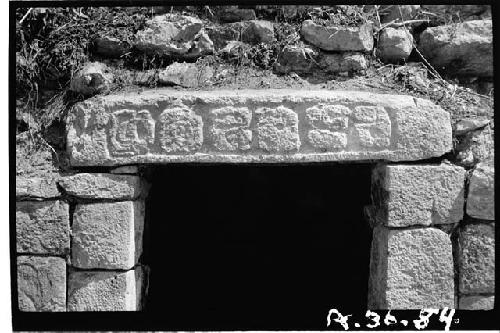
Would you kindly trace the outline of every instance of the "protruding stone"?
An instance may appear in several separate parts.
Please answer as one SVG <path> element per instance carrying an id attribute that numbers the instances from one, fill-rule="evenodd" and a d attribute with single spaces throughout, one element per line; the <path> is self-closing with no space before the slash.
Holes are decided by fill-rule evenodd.
<path id="1" fill-rule="evenodd" d="M 472 174 L 470 181 L 469 192 L 467 196 L 467 204 L 466 209 L 467 215 L 474 218 L 488 220 L 495 220 L 495 208 L 494 173 L 494 167 L 481 163 L 476 166 Z"/>
<path id="2" fill-rule="evenodd" d="M 56 181 L 58 177 L 55 175 L 48 175 L 43 177 L 37 176 L 16 176 L 16 199 L 18 200 L 29 199 L 33 200 L 44 199 L 54 199 L 60 197 L 60 193 L 57 187 Z"/>
<path id="3" fill-rule="evenodd" d="M 373 309 L 395 309 L 402 310 L 432 308 L 454 308 L 454 273 L 451 238 L 442 231 L 435 228 L 401 229 L 390 229 L 380 226 L 374 229 L 371 252 L 369 285 L 368 308 Z"/>
<path id="4" fill-rule="evenodd" d="M 465 134 L 463 138 L 460 138 L 460 142 L 456 148 L 458 162 L 465 166 L 472 167 L 476 164 L 479 163 L 493 164 L 495 159 L 494 129 L 491 125 L 487 125 L 484 129 L 480 129 Z"/>
<path id="5" fill-rule="evenodd" d="M 60 201 L 46 201 L 40 202 L 25 201 L 16 203 L 16 253 L 33 254 L 64 255 L 69 251 L 70 244 L 69 225 L 69 207 L 67 203 Z"/>
<path id="6" fill-rule="evenodd" d="M 175 62 L 167 67 L 159 73 L 159 83 L 167 85 L 176 85 L 184 87 L 191 87 L 189 88 L 205 86 L 210 83 L 213 75 L 213 70 L 210 66 L 200 67 L 193 63 L 179 63 Z"/>
<path id="7" fill-rule="evenodd" d="M 492 20 L 476 20 L 442 26 L 427 28 L 420 36 L 419 49 L 425 58 L 438 70 L 443 70 L 449 75 L 466 75 L 484 77 L 493 77 L 493 71 Z"/>
<path id="8" fill-rule="evenodd" d="M 459 298 L 459 310 L 493 310 L 494 306 L 495 296 L 463 296 Z"/>
<path id="9" fill-rule="evenodd" d="M 464 134 L 484 127 L 490 123 L 490 119 L 463 119 L 459 121 L 458 121 L 456 125 L 455 126 L 455 134 L 458 135 L 462 135 Z"/>
<path id="10" fill-rule="evenodd" d="M 304 74 L 311 73 L 311 71 L 315 66 L 315 58 L 317 55 L 315 51 L 311 48 L 306 46 L 285 46 L 281 52 L 279 53 L 277 61 L 275 65 L 275 71 L 279 73 L 285 74 L 290 72 L 294 72 L 300 74 Z"/>
<path id="11" fill-rule="evenodd" d="M 105 63 L 93 62 L 85 65 L 73 78 L 70 84 L 70 89 L 75 92 L 87 96 L 108 92 L 113 81 L 114 77 Z"/>
<path id="12" fill-rule="evenodd" d="M 368 66 L 367 61 L 364 55 L 360 53 L 345 52 L 340 54 L 334 53 L 322 53 L 318 61 L 319 66 L 326 72 L 329 73 L 354 72 L 359 72 L 367 69 Z"/>
<path id="13" fill-rule="evenodd" d="M 203 23 L 198 18 L 176 14 L 170 14 L 159 15 L 154 17 L 146 22 L 146 28 L 137 32 L 136 36 L 135 47 L 144 52 L 154 54 L 165 56 L 188 58 L 195 58 L 202 55 L 211 54 L 213 51 L 213 43 L 203 29 Z"/>
<path id="14" fill-rule="evenodd" d="M 464 227 L 461 231 L 459 237 L 459 290 L 460 294 L 495 293 L 495 231 L 494 224 L 471 224 Z"/>
<path id="15" fill-rule="evenodd" d="M 72 232 L 73 239 L 72 244 L 72 266 L 84 269 L 130 269 L 137 263 L 142 251 L 142 240 L 144 220 L 144 203 L 141 201 L 128 202 L 80 204 L 76 206 L 73 219 Z"/>
<path id="16" fill-rule="evenodd" d="M 387 27 L 380 33 L 378 42 L 377 47 L 377 53 L 380 58 L 384 61 L 391 62 L 398 62 L 407 59 L 411 53 L 413 49 L 413 38 L 411 34 L 407 29 L 403 28 L 398 29 Z"/>
<path id="17" fill-rule="evenodd" d="M 140 266 L 135 269 L 126 272 L 100 271 L 87 272 L 83 271 L 75 272 L 77 271 L 70 272 L 68 284 L 68 311 L 138 311 L 142 308 L 144 285 L 144 274 L 143 270 Z"/>
<path id="18" fill-rule="evenodd" d="M 240 23 L 241 29 L 241 40 L 246 43 L 252 44 L 267 43 L 271 43 L 275 41 L 274 33 L 274 29 L 273 22 L 262 20 L 253 20 Z"/>
<path id="19" fill-rule="evenodd" d="M 64 259 L 56 257 L 45 257 L 19 256 L 17 259 L 17 277 L 19 310 L 26 312 L 57 312 L 66 311 L 66 263 Z"/>
<path id="20" fill-rule="evenodd" d="M 318 24 L 311 20 L 307 20 L 302 23 L 301 34 L 306 41 L 326 51 L 356 51 L 367 52 L 373 50 L 373 39 L 372 24 L 365 24 L 359 27 L 329 26 L 325 26 Z"/>
<path id="21" fill-rule="evenodd" d="M 445 164 L 439 165 L 380 165 L 372 173 L 372 190 L 377 208 L 376 224 L 381 224 L 391 227 L 403 227 L 415 225 L 447 224 L 459 222 L 463 217 L 465 175 L 466 171 L 461 167 Z"/>
<path id="22" fill-rule="evenodd" d="M 79 173 L 71 176 L 61 177 L 58 183 L 68 195 L 83 199 L 98 199 L 121 200 L 133 200 L 145 194 L 147 187 L 143 180 L 137 176 L 122 175 L 101 173 Z"/>
<path id="23" fill-rule="evenodd" d="M 132 164 L 180 162 L 274 163 L 364 160 L 409 161 L 441 156 L 452 149 L 452 133 L 449 114 L 430 101 L 403 95 L 379 94 L 359 91 L 299 90 L 270 89 L 264 90 L 181 91 L 172 89 L 157 89 L 132 94 L 128 92 L 91 98 L 75 105 L 69 113 L 67 145 L 71 163 L 75 166 L 112 166 Z M 252 120 L 249 125 L 244 121 L 237 126 L 252 132 L 252 146 L 243 152 L 228 150 L 222 151 L 213 143 L 213 127 L 218 125 L 213 122 L 213 110 L 228 108 L 248 108 Z M 336 129 L 327 124 L 320 128 L 313 128 L 305 115 L 310 108 L 328 108 L 337 106 L 348 108 L 347 127 Z M 337 134 L 325 134 L 331 144 L 314 146 L 309 139 L 311 130 L 326 130 Z M 342 145 L 333 144 L 335 137 L 344 137 Z M 261 112 L 268 109 L 289 111 Z"/>

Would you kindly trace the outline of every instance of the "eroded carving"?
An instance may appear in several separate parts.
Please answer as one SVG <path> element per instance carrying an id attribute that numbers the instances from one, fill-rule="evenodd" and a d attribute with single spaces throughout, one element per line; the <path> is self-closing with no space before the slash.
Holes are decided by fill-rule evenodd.
<path id="1" fill-rule="evenodd" d="M 309 142 L 316 148 L 324 150 L 337 150 L 345 148 L 347 145 L 347 136 L 346 131 L 349 127 L 349 116 L 353 111 L 344 105 L 331 105 L 319 104 L 307 109 L 306 112 L 306 118 L 313 129 L 309 131 L 308 136 Z"/>
<path id="2" fill-rule="evenodd" d="M 159 117 L 158 130 L 157 135 L 161 150 L 166 153 L 191 153 L 201 148 L 203 141 L 203 125 L 202 118 L 194 113 L 193 111 L 185 106 L 177 106 L 172 108 L 164 110 Z"/>
<path id="3" fill-rule="evenodd" d="M 211 130 L 215 148 L 221 151 L 247 150 L 251 148 L 252 136 L 252 132 L 250 129 L 250 124 L 252 116 L 251 111 L 245 107 L 235 107 L 229 106 L 210 111 L 213 118 L 213 126 Z"/>
<path id="4" fill-rule="evenodd" d="M 352 116 L 356 122 L 354 125 L 355 134 L 359 140 L 359 144 L 365 147 L 384 148 L 390 146 L 391 132 L 391 122 L 387 113 L 383 107 L 375 106 L 356 106 Z"/>
<path id="5" fill-rule="evenodd" d="M 255 112 L 257 119 L 257 130 L 258 144 L 259 148 L 269 152 L 286 152 L 297 151 L 301 144 L 298 132 L 298 117 L 296 113 L 290 109 L 283 106 L 280 106 L 276 108 L 271 108 L 265 107 L 257 109 Z"/>
<path id="6" fill-rule="evenodd" d="M 112 115 L 111 119 L 110 140 L 111 144 L 110 153 L 117 156 L 129 156 L 147 154 L 154 143 L 155 137 L 155 122 L 148 110 L 140 110 L 140 111 L 124 109 L 124 110 L 115 111 Z"/>

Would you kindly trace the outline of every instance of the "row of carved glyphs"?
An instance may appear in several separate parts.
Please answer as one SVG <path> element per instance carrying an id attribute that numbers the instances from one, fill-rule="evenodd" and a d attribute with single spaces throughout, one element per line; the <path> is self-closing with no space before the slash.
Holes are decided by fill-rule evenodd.
<path id="1" fill-rule="evenodd" d="M 142 155 L 149 153 L 154 146 L 158 145 L 163 153 L 191 153 L 200 149 L 203 142 L 202 118 L 183 105 L 164 110 L 156 122 L 148 110 L 119 110 L 112 114 L 110 131 L 111 153 L 118 156 Z M 391 121 L 384 108 L 375 106 L 356 106 L 354 110 L 342 105 L 319 104 L 306 109 L 306 118 L 310 126 L 307 139 L 312 146 L 322 151 L 339 151 L 347 148 L 349 140 L 360 146 L 370 148 L 383 148 L 389 146 L 391 137 Z M 297 152 L 301 144 L 298 128 L 298 115 L 292 110 L 283 106 L 273 108 L 263 107 L 255 110 L 257 140 L 259 148 L 269 152 Z M 246 107 L 238 107 L 228 106 L 211 110 L 212 126 L 210 130 L 214 148 L 220 151 L 241 151 L 250 150 L 253 132 L 250 128 L 253 113 Z"/>

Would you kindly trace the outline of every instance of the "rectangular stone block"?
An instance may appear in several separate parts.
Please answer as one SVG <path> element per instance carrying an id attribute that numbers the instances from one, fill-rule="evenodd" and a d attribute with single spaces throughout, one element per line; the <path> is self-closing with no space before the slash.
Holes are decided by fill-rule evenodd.
<path id="1" fill-rule="evenodd" d="M 68 311 L 139 311 L 142 307 L 145 277 L 144 271 L 140 266 L 132 270 L 124 272 L 102 271 L 95 271 L 89 272 L 81 271 L 70 272 L 68 284 Z"/>
<path id="2" fill-rule="evenodd" d="M 464 226 L 460 231 L 459 238 L 459 292 L 462 294 L 487 293 L 494 293 L 495 289 L 495 231 L 494 224 L 473 224 Z"/>
<path id="3" fill-rule="evenodd" d="M 66 263 L 64 259 L 56 257 L 19 256 L 17 259 L 17 274 L 18 304 L 19 310 L 26 312 L 58 312 L 66 310 Z"/>
<path id="4" fill-rule="evenodd" d="M 70 243 L 69 208 L 67 203 L 60 201 L 25 201 L 16 203 L 16 253 L 34 254 L 64 255 L 69 251 Z"/>
<path id="5" fill-rule="evenodd" d="M 372 196 L 374 200 L 373 218 L 376 224 L 381 224 L 391 227 L 404 227 L 414 225 L 423 225 L 456 223 L 463 219 L 464 193 L 465 177 L 466 171 L 461 167 L 445 164 L 439 165 L 379 165 L 372 172 Z"/>
<path id="6" fill-rule="evenodd" d="M 42 199 L 52 199 L 59 198 L 61 194 L 60 193 L 57 187 L 57 175 L 49 175 L 44 177 L 32 176 L 16 176 L 16 200 L 29 199 L 33 200 Z"/>
<path id="7" fill-rule="evenodd" d="M 494 168 L 483 163 L 479 163 L 472 173 L 472 176 L 470 180 L 469 191 L 467 197 L 466 211 L 469 216 L 477 219 L 494 220 L 495 216 L 494 177 Z"/>
<path id="8" fill-rule="evenodd" d="M 147 188 L 146 184 L 139 176 L 98 173 L 93 174 L 89 173 L 80 173 L 70 176 L 62 177 L 58 183 L 68 195 L 74 196 L 78 198 L 89 199 L 131 200 L 135 199 L 146 194 Z"/>
<path id="9" fill-rule="evenodd" d="M 494 304 L 495 296 L 464 296 L 459 298 L 459 310 L 493 310 Z"/>
<path id="10" fill-rule="evenodd" d="M 127 201 L 125 202 L 81 204 L 77 205 L 74 212 L 72 231 L 72 266 L 85 269 L 130 269 L 136 264 L 142 252 L 142 244 L 144 220 L 144 201 Z"/>
<path id="11" fill-rule="evenodd" d="M 454 307 L 454 274 L 452 250 L 452 246 L 449 236 L 441 230 L 434 228 L 400 229 L 389 229 L 383 226 L 379 226 L 374 229 L 371 253 L 368 304 L 369 309 L 399 309 L 403 310 L 412 309 Z"/>
<path id="12" fill-rule="evenodd" d="M 284 90 L 179 91 L 169 89 L 156 89 L 132 94 L 128 93 L 93 97 L 75 105 L 69 113 L 68 122 L 67 147 L 71 162 L 74 166 L 113 166 L 131 164 L 189 162 L 226 163 L 247 162 L 264 163 L 287 162 L 313 162 L 363 160 L 388 160 L 392 161 L 417 160 L 440 156 L 452 149 L 452 132 L 449 114 L 429 101 L 404 95 L 393 95 L 359 92 Z"/>

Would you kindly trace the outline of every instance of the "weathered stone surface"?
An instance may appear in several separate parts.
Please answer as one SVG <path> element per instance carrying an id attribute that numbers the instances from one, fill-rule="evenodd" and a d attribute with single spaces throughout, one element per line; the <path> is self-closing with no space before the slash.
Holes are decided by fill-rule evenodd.
<path id="1" fill-rule="evenodd" d="M 138 311 L 142 309 L 143 286 L 144 272 L 140 266 L 132 270 L 125 272 L 114 272 L 110 271 L 104 272 L 95 271 L 91 272 L 71 272 L 69 275 L 68 288 L 68 311 Z"/>
<path id="2" fill-rule="evenodd" d="M 111 58 L 119 58 L 127 53 L 131 51 L 131 46 L 126 42 L 121 41 L 117 38 L 107 36 L 103 36 L 98 38 L 94 41 L 95 48 L 95 52 L 100 55 Z"/>
<path id="3" fill-rule="evenodd" d="M 494 224 L 475 224 L 471 225 L 466 225 L 461 231 L 459 237 L 459 290 L 460 294 L 488 293 L 495 293 L 495 233 Z"/>
<path id="4" fill-rule="evenodd" d="M 495 296 L 464 296 L 459 298 L 459 310 L 491 310 L 494 308 L 494 304 Z"/>
<path id="5" fill-rule="evenodd" d="M 381 165 L 374 169 L 372 176 L 372 190 L 377 208 L 376 224 L 382 224 L 392 227 L 402 227 L 416 225 L 446 224 L 459 222 L 463 217 L 465 170 L 461 167 L 445 164 L 439 165 Z"/>
<path id="6" fill-rule="evenodd" d="M 493 69 L 492 20 L 477 20 L 443 26 L 428 28 L 420 35 L 419 49 L 426 58 L 436 69 L 445 71 L 449 74 L 454 75 L 467 75 L 485 77 L 493 77 Z"/>
<path id="7" fill-rule="evenodd" d="M 377 54 L 383 61 L 390 62 L 398 62 L 404 60 L 408 58 L 413 48 L 413 38 L 411 34 L 407 29 L 403 28 L 398 29 L 387 27 L 380 33 L 378 42 L 377 47 Z"/>
<path id="8" fill-rule="evenodd" d="M 462 135 L 472 131 L 474 131 L 484 127 L 490 123 L 490 119 L 470 119 L 466 118 L 468 119 L 462 119 L 456 123 L 455 128 L 455 132 L 453 132 L 457 135 Z"/>
<path id="9" fill-rule="evenodd" d="M 408 309 L 441 308 L 445 307 L 454 308 L 454 279 L 452 245 L 449 236 L 442 231 L 435 228 L 401 229 L 390 229 L 380 226 L 374 229 L 371 254 L 368 305 L 369 309 Z"/>
<path id="10" fill-rule="evenodd" d="M 97 62 L 93 62 L 85 65 L 72 79 L 70 83 L 70 90 L 83 95 L 88 96 L 109 91 L 111 85 L 113 81 L 113 75 L 105 64 Z"/>
<path id="11" fill-rule="evenodd" d="M 90 174 L 92 173 L 79 173 L 71 176 L 61 177 L 58 183 L 68 195 L 74 196 L 78 198 L 91 199 L 131 200 L 133 200 L 144 194 L 147 188 L 145 184 L 140 177 L 136 176 L 121 175 L 100 173 Z"/>
<path id="12" fill-rule="evenodd" d="M 204 55 L 213 53 L 213 43 L 203 29 L 203 23 L 198 18 L 176 14 L 166 14 L 156 16 L 146 22 L 146 29 L 137 32 L 135 43 L 136 48 L 147 53 L 186 58 L 195 58 Z"/>
<path id="13" fill-rule="evenodd" d="M 167 67 L 159 73 L 159 84 L 176 85 L 184 87 L 198 87 L 207 85 L 213 77 L 213 69 L 208 66 L 200 67 L 193 63 L 179 63 L 175 62 Z"/>
<path id="14" fill-rule="evenodd" d="M 63 255 L 69 251 L 70 244 L 69 225 L 69 207 L 67 203 L 60 201 L 50 201 L 36 202 L 24 201 L 16 203 L 16 253 L 36 254 Z"/>
<path id="15" fill-rule="evenodd" d="M 96 166 L 151 163 L 186 162 L 253 162 L 262 163 L 285 162 L 310 162 L 383 159 L 393 161 L 424 159 L 442 155 L 452 149 L 452 134 L 449 114 L 429 101 L 404 95 L 377 94 L 368 92 L 279 90 L 178 91 L 171 89 L 157 89 L 134 94 L 126 93 L 94 97 L 78 104 L 68 113 L 68 125 L 67 146 L 72 165 L 78 166 Z M 213 110 L 226 107 L 238 109 L 247 108 L 251 112 L 252 120 L 248 129 L 252 132 L 251 148 L 243 153 L 224 153 L 214 145 L 213 138 Z M 338 128 L 325 124 L 315 128 L 306 117 L 307 109 L 330 109 L 345 108 L 350 109 L 346 127 Z M 323 134 L 330 137 L 347 137 L 346 148 L 316 146 L 316 140 L 310 138 L 310 132 L 317 129 L 332 132 Z M 245 127 L 243 121 L 238 128 Z"/>
<path id="16" fill-rule="evenodd" d="M 144 203 L 140 201 L 125 201 L 127 202 L 81 204 L 76 206 L 73 219 L 72 232 L 72 265 L 79 268 L 90 269 L 130 269 L 136 264 L 142 252 L 142 240 L 144 220 Z"/>
<path id="17" fill-rule="evenodd" d="M 373 45 L 372 24 L 365 24 L 359 27 L 331 26 L 323 26 L 313 22 L 312 20 L 306 20 L 302 23 L 301 34 L 306 41 L 326 51 L 358 51 L 367 52 L 373 49 Z"/>
<path id="18" fill-rule="evenodd" d="M 57 187 L 57 183 L 56 181 L 58 177 L 55 175 L 49 175 L 41 177 L 37 176 L 22 176 L 16 175 L 16 200 L 29 199 L 54 199 L 60 197 L 60 193 Z"/>
<path id="19" fill-rule="evenodd" d="M 20 310 L 26 312 L 53 312 L 66 311 L 66 264 L 64 259 L 55 257 L 46 257 L 18 256 L 17 261 L 18 306 Z"/>
<path id="20" fill-rule="evenodd" d="M 489 220 L 495 220 L 495 207 L 494 184 L 494 167 L 481 163 L 475 167 L 470 180 L 469 192 L 467 196 L 467 202 L 466 211 L 468 216 L 475 218 Z"/>
<path id="21" fill-rule="evenodd" d="M 353 72 L 357 72 L 365 70 L 368 67 L 366 59 L 364 55 L 360 53 L 345 52 L 340 54 L 334 53 L 331 54 L 327 53 L 322 53 L 318 60 L 319 67 L 328 73 Z"/>
<path id="22" fill-rule="evenodd" d="M 224 108 L 215 109 L 211 111 L 213 119 L 212 136 L 213 134 L 214 147 L 221 151 L 249 150 L 251 148 L 252 138 L 252 132 L 250 129 L 250 125 L 252 117 L 251 111 L 245 107 L 238 108 L 230 107 L 222 107 Z"/>
<path id="23" fill-rule="evenodd" d="M 472 167 L 478 163 L 484 163 L 493 165 L 495 159 L 494 130 L 490 124 L 485 127 L 486 128 L 466 133 L 463 138 L 460 138 L 460 143 L 456 146 L 457 156 L 457 162 L 465 166 Z"/>

